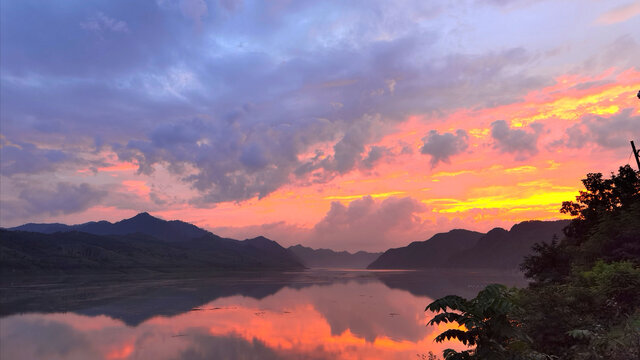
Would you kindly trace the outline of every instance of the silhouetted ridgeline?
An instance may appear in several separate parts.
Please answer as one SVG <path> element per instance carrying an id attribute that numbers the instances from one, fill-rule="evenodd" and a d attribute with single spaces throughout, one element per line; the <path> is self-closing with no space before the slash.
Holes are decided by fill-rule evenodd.
<path id="1" fill-rule="evenodd" d="M 440 233 L 425 241 L 412 243 L 406 247 L 386 250 L 378 259 L 368 266 L 369 269 L 404 269 L 427 268 L 480 268 L 503 269 L 515 269 L 531 251 L 533 244 L 537 242 L 550 242 L 555 234 L 562 239 L 562 229 L 568 224 L 570 220 L 560 220 L 556 221 L 527 221 L 514 225 L 510 231 L 500 228 L 493 229 L 486 234 L 465 230 L 456 229 L 446 233 Z"/>
<path id="2" fill-rule="evenodd" d="M 284 248 L 277 243 L 263 237 L 240 241 L 220 237 L 183 221 L 165 221 L 143 213 L 134 217 L 113 224 L 105 221 L 70 226 L 59 224 L 28 224 L 8 230 L 0 229 L 0 269 L 4 272 L 33 272 L 53 270 L 65 272 L 84 271 L 135 271 L 139 270 L 174 271 L 201 269 L 219 270 L 252 269 L 304 269 L 303 265 Z"/>
<path id="3" fill-rule="evenodd" d="M 337 252 L 329 249 L 314 249 L 300 245 L 296 245 L 288 248 L 306 267 L 335 267 L 358 268 L 365 268 L 383 253 L 372 253 L 361 251 L 352 254 L 346 251 Z"/>
<path id="4" fill-rule="evenodd" d="M 98 235 L 124 235 L 138 233 L 149 235 L 159 240 L 170 241 L 179 241 L 187 239 L 200 238 L 205 236 L 212 235 L 210 232 L 188 223 L 178 220 L 167 221 L 154 217 L 147 213 L 143 212 L 131 218 L 112 223 L 107 221 L 89 222 L 83 224 L 73 225 L 68 225 L 56 223 L 50 224 L 38 224 L 30 223 L 8 229 L 12 230 L 25 231 L 52 234 L 58 232 L 66 232 L 75 231 Z"/>
<path id="5" fill-rule="evenodd" d="M 103 221 L 75 225 L 53 224 L 27 224 L 6 230 L 0 228 L 0 271 L 5 272 L 35 272 L 48 271 L 67 272 L 104 271 L 108 272 L 151 271 L 171 272 L 196 270 L 301 269 L 305 267 L 346 267 L 378 269 L 473 268 L 514 269 L 523 261 L 523 256 L 530 254 L 533 243 L 551 240 L 554 234 L 561 237 L 561 231 L 569 221 L 528 221 L 514 225 L 509 231 L 497 227 L 486 234 L 478 232 L 458 229 L 435 235 L 427 241 L 410 243 L 407 247 L 388 250 L 381 255 L 377 253 L 358 252 L 354 254 L 323 249 L 316 250 L 299 245 L 285 249 L 274 241 L 261 237 L 241 241 L 220 237 L 186 222 L 161 220 L 143 212 L 131 218 L 114 223 Z"/>
<path id="6" fill-rule="evenodd" d="M 446 267 L 448 258 L 452 255 L 472 247 L 484 234 L 478 232 L 459 229 L 455 229 L 445 233 L 438 233 L 428 240 L 420 242 L 414 242 L 405 247 L 400 248 L 390 249 L 385 252 L 376 260 L 367 267 L 371 269 L 401 269 L 424 268 L 431 268 Z"/>

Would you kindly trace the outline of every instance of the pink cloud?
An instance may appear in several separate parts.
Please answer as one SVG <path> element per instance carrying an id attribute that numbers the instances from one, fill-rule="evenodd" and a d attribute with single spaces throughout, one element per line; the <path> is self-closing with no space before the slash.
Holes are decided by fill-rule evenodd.
<path id="1" fill-rule="evenodd" d="M 609 25 L 624 22 L 639 15 L 640 15 L 640 2 L 635 1 L 633 2 L 619 6 L 611 10 L 604 13 L 597 18 L 596 23 L 600 24 Z"/>

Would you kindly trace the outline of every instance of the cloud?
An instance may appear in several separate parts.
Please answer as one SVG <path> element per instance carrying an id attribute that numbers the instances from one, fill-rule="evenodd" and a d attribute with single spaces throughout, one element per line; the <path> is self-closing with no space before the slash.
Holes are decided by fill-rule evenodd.
<path id="1" fill-rule="evenodd" d="M 203 0 L 180 0 L 179 7 L 184 16 L 189 18 L 193 20 L 197 27 L 200 28 L 203 17 L 207 16 L 208 12 L 208 8 L 207 3 Z"/>
<path id="2" fill-rule="evenodd" d="M 219 0 L 221 6 L 228 11 L 235 11 L 241 8 L 243 4 L 243 0 Z"/>
<path id="3" fill-rule="evenodd" d="M 326 130 L 332 125 L 324 121 L 312 119 L 306 122 L 299 122 L 293 125 L 244 124 L 230 117 L 230 121 L 208 122 L 201 119 L 172 124 L 161 125 L 151 132 L 148 140 L 132 140 L 125 147 L 118 149 L 119 159 L 138 162 L 140 173 L 151 174 L 156 164 L 168 164 L 169 171 L 179 175 L 203 194 L 194 200 L 195 205 L 203 205 L 227 201 L 239 201 L 256 197 L 264 197 L 290 181 L 294 171 L 301 164 L 298 159 L 298 155 L 307 150 L 310 145 L 333 138 L 333 134 Z M 193 169 L 190 173 L 187 169 Z"/>
<path id="4" fill-rule="evenodd" d="M 21 191 L 18 196 L 20 203 L 15 205 L 23 206 L 20 211 L 32 215 L 48 214 L 53 216 L 61 214 L 69 214 L 85 210 L 94 205 L 98 204 L 108 193 L 86 183 L 78 184 L 74 184 L 66 182 L 58 182 L 54 188 L 32 187 L 26 188 Z"/>
<path id="5" fill-rule="evenodd" d="M 422 154 L 426 154 L 431 155 L 431 164 L 432 168 L 441 162 L 449 163 L 450 157 L 464 152 L 468 147 L 468 136 L 465 130 L 459 129 L 454 133 L 446 133 L 440 134 L 435 130 L 431 130 L 426 137 L 422 138 L 423 144 L 420 150 Z"/>
<path id="6" fill-rule="evenodd" d="M 409 117 L 420 113 L 428 126 L 434 116 L 441 118 L 461 107 L 475 110 L 518 101 L 529 91 L 551 83 L 555 66 L 567 60 L 558 55 L 550 66 L 540 66 L 541 56 L 508 38 L 465 46 L 470 39 L 445 13 L 478 6 L 477 1 L 464 5 L 411 1 L 399 5 L 385 1 L 267 2 L 161 0 L 131 4 L 113 1 L 72 3 L 62 11 L 52 2 L 25 0 L 1 3 L 0 62 L 2 75 L 0 104 L 3 135 L 17 142 L 36 144 L 35 149 L 27 147 L 3 149 L 2 172 L 12 179 L 49 171 L 62 178 L 81 175 L 70 173 L 67 165 L 94 152 L 97 138 L 101 149 L 117 151 L 120 158 L 136 162 L 143 176 L 165 165 L 180 182 L 200 193 L 190 201 L 198 206 L 263 197 L 286 185 L 301 186 L 320 183 L 357 171 L 371 172 L 397 155 L 397 149 L 377 142 Z M 430 152 L 434 166 L 460 152 L 464 140 L 457 132 L 451 150 L 429 149 L 427 140 L 422 150 Z M 514 1 L 492 0 L 488 2 L 513 8 Z M 623 48 L 634 39 L 627 36 L 615 48 Z M 464 15 L 474 12 L 465 10 L 460 22 L 475 20 Z M 25 179 L 34 185 L 41 179 Z M 166 200 L 153 196 L 160 204 Z M 194 22 L 200 31 L 193 32 Z"/>
<path id="7" fill-rule="evenodd" d="M 384 131 L 385 126 L 380 116 L 373 116 L 365 114 L 359 121 L 354 121 L 349 127 L 344 135 L 333 147 L 334 152 L 333 155 L 326 158 L 321 162 L 317 164 L 326 170 L 344 174 L 358 167 L 360 161 L 365 161 L 365 168 L 377 161 L 382 157 L 382 148 L 371 149 L 364 160 L 365 145 L 380 139 Z"/>
<path id="8" fill-rule="evenodd" d="M 40 148 L 32 143 L 22 142 L 13 143 L 6 140 L 3 136 L 0 140 L 0 153 L 1 163 L 0 167 L 2 175 L 9 176 L 17 174 L 32 174 L 50 171 L 54 171 L 63 163 L 73 160 L 73 156 L 64 151 L 56 149 L 46 149 Z"/>
<path id="9" fill-rule="evenodd" d="M 99 137 L 103 148 L 112 148 L 124 159 L 137 161 L 141 174 L 150 174 L 158 164 L 166 164 L 178 177 L 202 193 L 194 202 L 200 206 L 265 196 L 287 184 L 320 183 L 350 172 L 372 170 L 386 157 L 391 158 L 393 154 L 374 144 L 410 113 L 451 109 L 461 104 L 486 104 L 512 101 L 514 97 L 505 95 L 540 83 L 522 72 L 530 56 L 522 47 L 479 54 L 427 54 L 440 35 L 426 30 L 414 31 L 415 23 L 407 23 L 404 10 L 381 3 L 372 4 L 391 11 L 362 14 L 356 9 L 349 10 L 360 15 L 339 25 L 350 28 L 347 36 L 331 34 L 333 27 L 301 42 L 305 47 L 295 50 L 282 48 L 282 34 L 301 34 L 298 14 L 314 6 L 311 2 L 284 9 L 280 20 L 272 22 L 253 17 L 251 10 L 232 13 L 206 10 L 198 1 L 183 4 L 199 19 L 207 15 L 213 19 L 202 24 L 204 36 L 194 36 L 192 29 L 174 20 L 176 11 L 182 11 L 180 2 L 166 0 L 131 8 L 112 3 L 93 18 L 96 29 L 120 29 L 119 21 L 127 25 L 129 35 L 114 41 L 77 35 L 77 26 L 73 29 L 51 16 L 53 9 L 35 7 L 34 28 L 26 28 L 12 17 L 26 16 L 27 6 L 15 4 L 7 7 L 6 28 L 18 38 L 3 38 L 2 67 L 11 80 L 2 82 L 3 131 L 15 139 L 49 126 L 49 140 L 62 134 L 76 143 L 92 141 Z M 55 27 L 57 35 L 68 39 L 63 48 L 51 54 L 27 39 L 44 35 L 43 42 L 56 43 L 45 29 Z M 73 8 L 63 16 L 86 18 L 86 12 Z M 431 16 L 438 11 L 427 6 L 411 12 Z M 50 150 L 67 151 L 52 141 L 46 145 Z M 375 89 L 384 89 L 384 94 L 374 97 L 367 95 Z M 485 91 L 478 95 L 474 85 L 482 83 Z M 341 5 L 330 9 L 341 18 Z M 324 24 L 324 18 L 317 18 L 313 26 Z M 82 153 L 85 144 L 73 149 Z M 330 82 L 341 86 L 322 86 Z M 238 22 L 251 26 L 236 27 Z M 57 121 L 62 126 L 50 128 Z M 25 54 L 25 59 L 13 55 Z"/>
<path id="10" fill-rule="evenodd" d="M 276 241 L 285 247 L 300 244 L 314 248 L 327 248 L 340 251 L 344 250 L 351 251 L 383 251 L 393 247 L 405 246 L 412 241 L 421 241 L 426 239 L 434 233 L 433 223 L 429 220 L 423 220 L 421 215 L 429 210 L 422 202 L 410 197 L 390 197 L 383 199 L 375 199 L 370 196 L 365 196 L 344 204 L 339 201 L 332 202 L 329 211 L 311 228 L 282 221 L 251 226 L 233 227 L 221 226 L 210 228 L 212 232 L 222 236 L 241 239 L 255 237 L 261 235 L 265 236 Z"/>
<path id="11" fill-rule="evenodd" d="M 596 23 L 606 25 L 610 25 L 626 21 L 639 15 L 640 15 L 640 4 L 636 0 L 627 4 L 621 5 L 614 8 L 602 14 L 596 19 Z"/>
<path id="12" fill-rule="evenodd" d="M 590 144 L 594 144 L 603 148 L 613 149 L 626 147 L 629 146 L 629 141 L 638 135 L 638 124 L 640 124 L 640 115 L 637 115 L 633 108 L 627 108 L 612 116 L 606 117 L 590 114 L 582 117 L 580 122 L 570 127 L 566 130 L 564 138 L 551 144 L 557 146 L 563 144 L 568 147 L 573 148 L 581 148 Z"/>
<path id="13" fill-rule="evenodd" d="M 392 155 L 391 151 L 388 147 L 380 146 L 372 146 L 369 150 L 366 156 L 362 160 L 362 165 L 367 169 L 371 169 L 375 167 L 384 157 Z"/>
<path id="14" fill-rule="evenodd" d="M 502 120 L 496 120 L 491 125 L 491 137 L 494 139 L 493 146 L 500 151 L 506 153 L 511 153 L 516 155 L 516 160 L 523 160 L 535 155 L 538 153 L 537 142 L 542 130 L 542 125 L 535 123 L 530 124 L 527 128 L 510 128 L 506 121 Z"/>
<path id="15" fill-rule="evenodd" d="M 605 69 L 614 67 L 622 69 L 635 68 L 637 65 L 637 61 L 633 61 L 640 57 L 640 45 L 632 34 L 625 34 L 616 38 L 611 42 L 606 44 L 600 48 L 598 52 L 586 60 L 583 65 L 586 71 L 591 71 L 594 69 Z M 625 54 L 625 56 L 621 56 L 621 54 Z"/>
<path id="16" fill-rule="evenodd" d="M 336 176 L 359 168 L 370 169 L 390 152 L 387 148 L 373 146 L 367 150 L 366 145 L 379 139 L 384 132 L 385 126 L 379 116 L 366 115 L 353 121 L 341 135 L 341 125 L 322 119 L 311 119 L 290 124 L 266 124 L 247 121 L 253 111 L 249 108 L 230 114 L 227 121 L 205 121 L 200 119 L 158 126 L 151 133 L 148 140 L 132 140 L 125 146 L 117 150 L 121 160 L 134 161 L 138 164 L 140 173 L 151 174 L 156 164 L 167 164 L 170 171 L 181 176 L 203 195 L 194 199 L 194 204 L 202 206 L 227 201 L 241 201 L 256 197 L 262 198 L 286 184 L 296 181 L 294 175 L 302 179 L 311 175 L 314 182 L 326 182 Z M 307 160 L 299 158 L 305 153 L 326 142 L 334 142 L 333 153 L 326 156 L 319 155 Z M 194 169 L 190 174 L 185 169 Z"/>
<path id="17" fill-rule="evenodd" d="M 101 12 L 98 12 L 96 15 L 89 18 L 85 21 L 80 24 L 80 27 L 88 31 L 97 32 L 106 32 L 104 31 L 127 33 L 129 32 L 129 28 L 126 22 L 112 18 L 108 16 Z"/>
<path id="18" fill-rule="evenodd" d="M 340 250 L 354 248 L 372 251 L 379 251 L 394 246 L 402 246 L 411 240 L 417 240 L 424 236 L 427 223 L 417 214 L 427 211 L 426 206 L 418 201 L 408 197 L 400 198 L 392 197 L 379 201 L 367 196 L 360 199 L 355 200 L 346 205 L 339 202 L 332 202 L 330 209 L 323 219 L 315 225 L 307 243 L 310 246 L 336 249 Z"/>

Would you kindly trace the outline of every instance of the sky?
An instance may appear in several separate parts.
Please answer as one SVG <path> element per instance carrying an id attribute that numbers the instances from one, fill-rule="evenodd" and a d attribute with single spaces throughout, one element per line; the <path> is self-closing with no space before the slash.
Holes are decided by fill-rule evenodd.
<path id="1" fill-rule="evenodd" d="M 532 219 L 546 220 L 567 218 L 558 212 L 562 202 L 575 199 L 587 172 L 609 173 L 632 161 L 629 139 L 640 142 L 640 45 L 640 1 L 602 0 L 321 1 L 164 0 L 148 1 L 0 1 L 0 227 L 10 227 L 29 222 L 59 222 L 71 224 L 97 220 L 116 221 L 146 211 L 159 218 L 184 220 L 221 235 L 240 239 L 264 235 L 286 246 L 299 243 L 316 248 L 377 251 L 403 246 L 455 228 L 485 231 Z"/>

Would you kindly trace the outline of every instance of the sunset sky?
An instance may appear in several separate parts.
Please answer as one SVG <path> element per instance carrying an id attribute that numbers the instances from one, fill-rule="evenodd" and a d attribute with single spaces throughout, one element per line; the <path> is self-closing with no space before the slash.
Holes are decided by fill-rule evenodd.
<path id="1" fill-rule="evenodd" d="M 333 1 L 273 0 L 39 1 L 0 1 L 0 198 L 0 226 L 9 227 L 28 222 L 78 223 L 103 219 L 115 221 L 146 211 L 159 218 L 184 220 L 225 236 L 243 239 L 263 234 L 285 246 L 296 244 L 345 250 L 383 250 L 404 245 L 456 227 L 482 231 L 530 219 L 558 219 L 561 201 L 574 199 L 587 172 L 609 173 L 632 161 L 629 140 L 640 140 L 640 1 L 592 0 Z"/>

